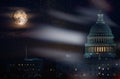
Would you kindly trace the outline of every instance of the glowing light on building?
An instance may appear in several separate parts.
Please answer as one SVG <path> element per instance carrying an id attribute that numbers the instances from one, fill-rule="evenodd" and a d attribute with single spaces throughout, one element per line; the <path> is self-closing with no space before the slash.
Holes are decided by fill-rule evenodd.
<path id="1" fill-rule="evenodd" d="M 76 69 L 75 67 L 75 71 L 78 71 L 77 67 Z"/>
<path id="2" fill-rule="evenodd" d="M 86 75 L 87 74 L 83 73 L 83 77 L 86 77 Z"/>
<path id="3" fill-rule="evenodd" d="M 100 65 L 98 68 L 99 69 L 101 69 Z"/>

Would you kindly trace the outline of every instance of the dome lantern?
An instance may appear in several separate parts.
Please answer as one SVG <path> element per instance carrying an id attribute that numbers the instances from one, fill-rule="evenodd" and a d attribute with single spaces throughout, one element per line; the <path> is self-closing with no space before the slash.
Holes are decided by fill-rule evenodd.
<path id="1" fill-rule="evenodd" d="M 96 15 L 98 16 L 97 23 L 105 23 L 104 20 L 104 14 L 100 11 L 101 12 Z"/>

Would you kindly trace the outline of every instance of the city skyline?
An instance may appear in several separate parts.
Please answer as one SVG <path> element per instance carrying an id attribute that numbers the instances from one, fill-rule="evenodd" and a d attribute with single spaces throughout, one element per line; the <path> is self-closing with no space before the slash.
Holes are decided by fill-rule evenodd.
<path id="1" fill-rule="evenodd" d="M 14 0 L 0 0 L 0 58 L 0 78 L 5 79 L 10 79 L 8 78 L 17 79 L 50 79 L 48 78 L 57 79 L 119 79 L 120 77 L 120 30 L 120 20 L 119 13 L 120 15 L 119 5 L 120 1 L 110 0 L 71 0 Z"/>

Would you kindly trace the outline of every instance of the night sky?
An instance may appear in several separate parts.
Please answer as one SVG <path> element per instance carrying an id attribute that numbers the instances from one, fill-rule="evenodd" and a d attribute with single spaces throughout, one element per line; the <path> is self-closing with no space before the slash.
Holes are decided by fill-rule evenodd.
<path id="1" fill-rule="evenodd" d="M 83 34 L 83 35 L 86 39 L 86 36 L 89 32 L 90 28 L 95 22 L 97 18 L 96 14 L 100 11 L 98 10 L 102 10 L 105 15 L 105 19 L 106 23 L 110 26 L 115 37 L 115 41 L 117 44 L 117 48 L 119 48 L 120 40 L 120 32 L 119 34 L 120 26 L 120 18 L 119 13 L 120 15 L 120 8 L 119 10 L 120 5 L 120 1 L 118 0 L 0 0 L 0 59 L 3 60 L 16 59 L 20 59 L 25 57 L 25 51 L 26 45 L 28 48 L 29 56 L 32 57 L 36 57 L 49 58 L 48 56 L 44 56 L 36 54 L 34 53 L 36 52 L 31 49 L 37 48 L 38 49 L 48 48 L 46 49 L 57 49 L 63 51 L 78 52 L 81 54 L 85 53 L 84 52 L 84 45 L 85 41 L 83 41 L 83 43 L 78 44 L 72 40 L 75 37 L 71 35 L 76 35 L 79 33 Z M 21 9 L 23 10 L 28 14 L 29 18 L 27 23 L 24 27 L 20 27 L 16 25 L 14 25 L 13 15 L 15 11 Z M 72 39 L 71 40 L 67 39 L 64 35 L 68 35 L 70 34 Z M 62 40 L 62 35 L 64 39 L 65 37 L 65 41 L 63 38 Z M 118 49 L 117 50 L 118 53 L 120 50 Z M 56 37 L 61 37 L 61 38 L 56 39 L 58 38 Z M 51 56 L 50 59 L 52 59 L 52 57 Z M 53 37 L 52 35 L 53 32 Z"/>

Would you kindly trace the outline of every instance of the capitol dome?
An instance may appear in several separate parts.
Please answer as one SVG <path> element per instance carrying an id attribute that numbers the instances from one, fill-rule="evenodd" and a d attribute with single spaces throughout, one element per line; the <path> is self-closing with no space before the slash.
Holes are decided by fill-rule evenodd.
<path id="1" fill-rule="evenodd" d="M 97 23 L 91 28 L 89 36 L 99 36 L 97 35 L 102 36 L 113 36 L 113 35 L 110 28 L 109 27 L 109 26 L 103 23 Z"/>
<path id="2" fill-rule="evenodd" d="M 96 23 L 94 24 L 96 25 L 93 25 L 88 36 L 92 37 L 93 36 L 113 36 L 113 35 L 110 28 L 104 21 L 103 14 L 98 14 L 98 18 Z"/>

